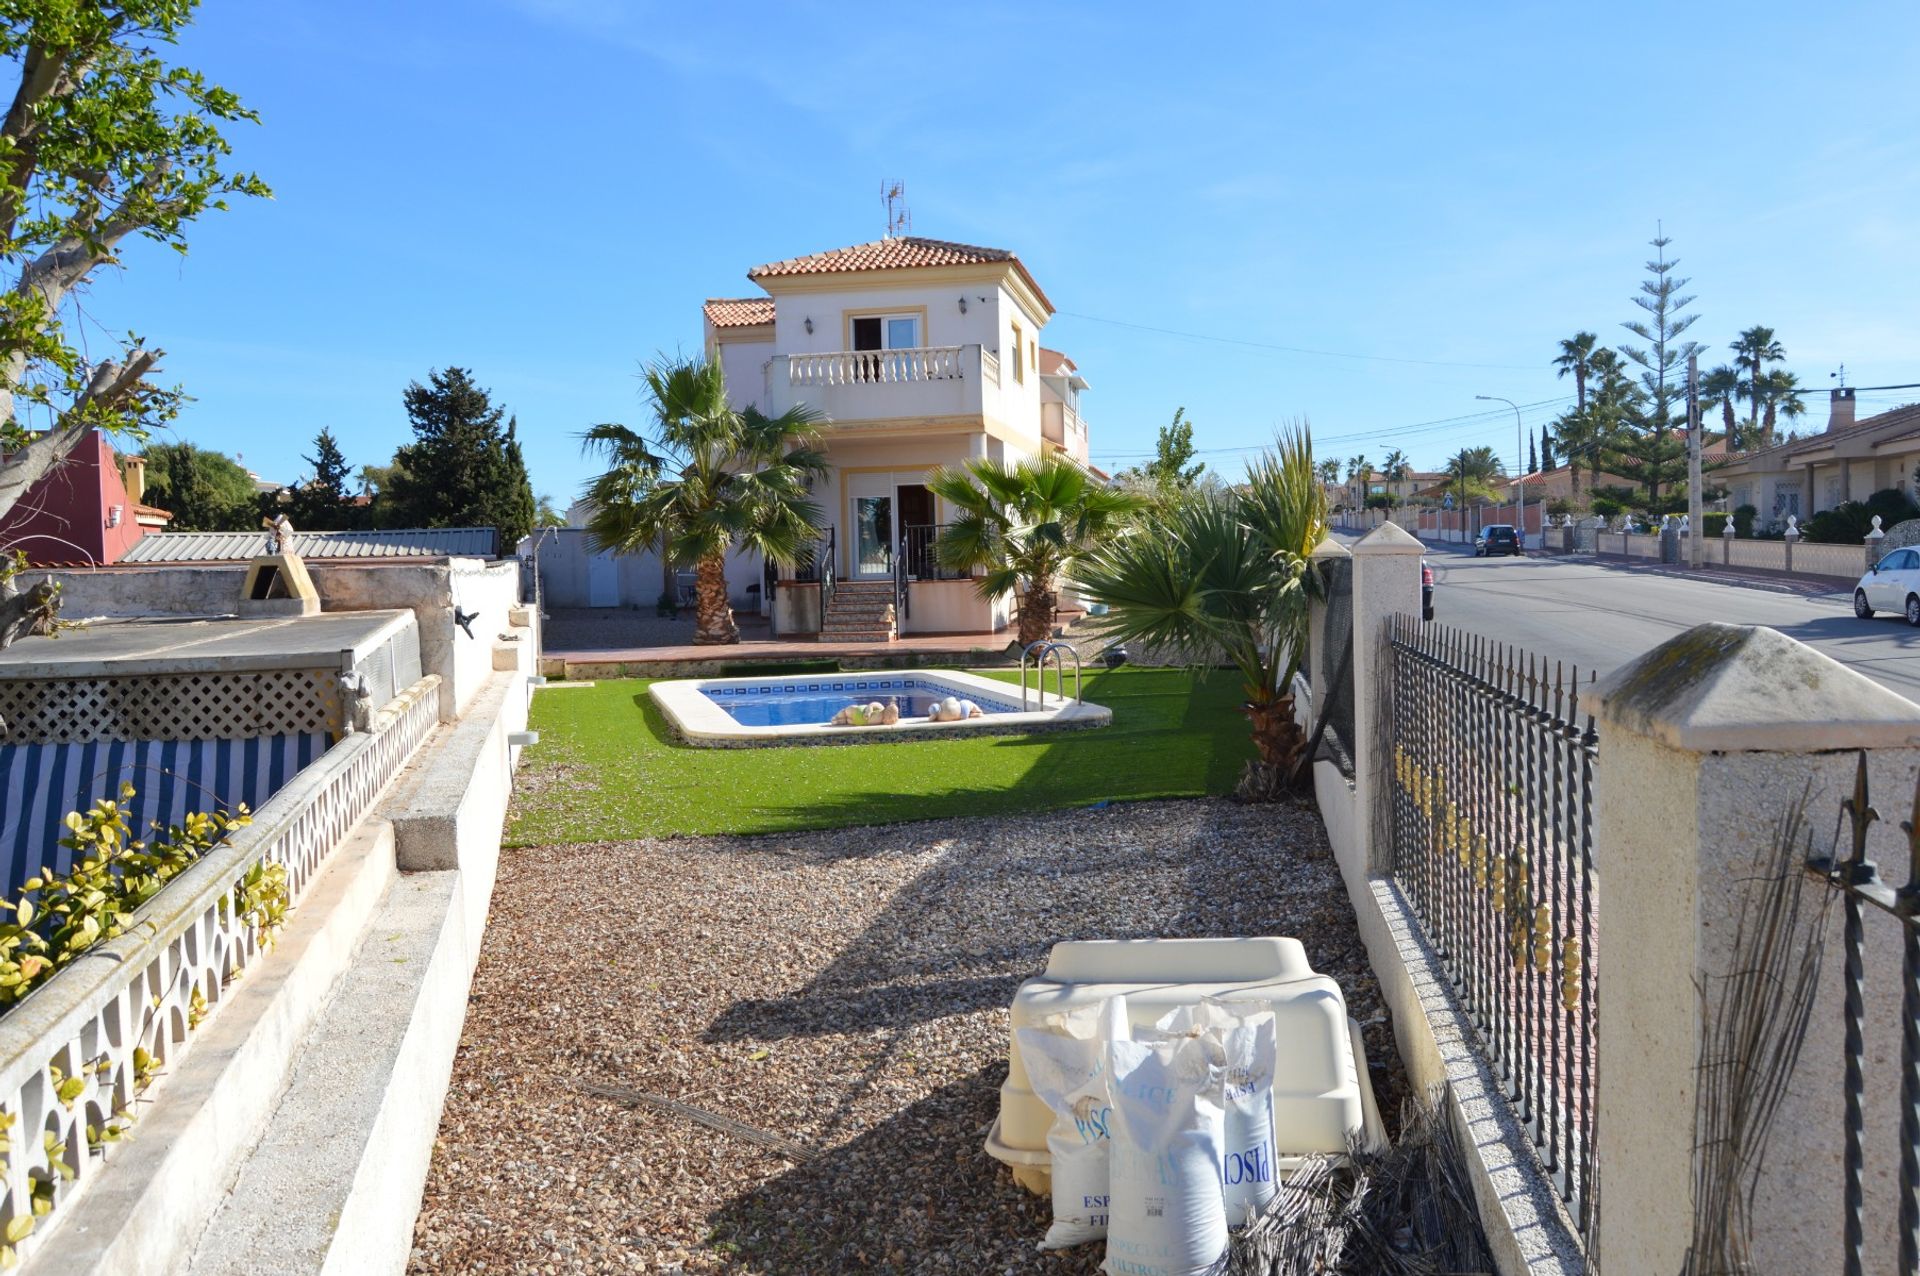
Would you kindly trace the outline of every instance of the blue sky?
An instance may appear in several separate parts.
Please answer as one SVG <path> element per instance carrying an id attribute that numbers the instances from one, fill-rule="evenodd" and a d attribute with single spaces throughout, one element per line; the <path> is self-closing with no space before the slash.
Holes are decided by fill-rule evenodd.
<path id="1" fill-rule="evenodd" d="M 1662 219 L 1702 315 L 1691 334 L 1719 351 L 1742 326 L 1775 326 L 1822 419 L 1829 374 L 1843 361 L 1853 385 L 1920 381 L 1920 8 L 1911 3 L 1575 6 L 1386 4 L 885 6 L 541 0 L 390 3 L 210 0 L 180 53 L 260 110 L 264 124 L 235 130 L 236 161 L 266 176 L 277 196 L 201 222 L 189 258 L 137 248 L 86 304 L 109 329 L 134 329 L 169 350 L 167 373 L 195 396 L 175 431 L 282 481 L 300 476 L 316 430 L 332 426 L 354 465 L 384 460 L 408 437 L 400 392 L 434 366 L 467 365 L 518 418 L 537 489 L 567 502 L 590 472 L 575 435 L 596 420 L 641 421 L 634 371 L 654 352 L 698 349 L 701 298 L 754 292 L 743 273 L 755 263 L 879 237 L 883 178 L 905 180 L 915 233 L 1018 250 L 1062 312 L 1043 334 L 1086 370 L 1096 461 L 1128 465 L 1181 404 L 1208 459 L 1229 473 L 1284 420 L 1309 418 L 1323 456 L 1405 450 L 1424 468 L 1464 445 L 1491 444 L 1512 460 L 1514 418 L 1477 392 L 1532 404 L 1572 393 L 1548 365 L 1558 339 L 1584 327 L 1616 342 Z M 1863 396 L 1861 412 L 1920 397 L 1909 392 Z M 1528 409 L 1534 428 L 1560 405 Z"/>

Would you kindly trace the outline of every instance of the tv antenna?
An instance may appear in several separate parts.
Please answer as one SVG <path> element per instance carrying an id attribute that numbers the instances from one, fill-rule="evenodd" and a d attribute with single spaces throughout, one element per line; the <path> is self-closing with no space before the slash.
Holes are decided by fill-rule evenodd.
<path id="1" fill-rule="evenodd" d="M 896 179 L 883 182 L 882 195 L 883 205 L 886 211 L 886 227 L 884 237 L 890 239 L 909 233 L 911 229 L 911 216 L 907 205 L 904 182 Z"/>
<path id="2" fill-rule="evenodd" d="M 1839 388 L 1843 389 L 1846 388 L 1845 373 L 1844 363 L 1842 363 L 1837 372 L 1829 374 L 1831 379 L 1837 379 Z"/>

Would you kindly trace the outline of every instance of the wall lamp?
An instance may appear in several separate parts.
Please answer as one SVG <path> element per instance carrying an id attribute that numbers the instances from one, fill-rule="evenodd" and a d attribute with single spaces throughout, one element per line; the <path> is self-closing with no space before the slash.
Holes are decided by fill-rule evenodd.
<path id="1" fill-rule="evenodd" d="M 809 336 L 814 332 L 814 323 L 810 316 L 804 319 L 804 327 L 805 331 Z"/>
<path id="2" fill-rule="evenodd" d="M 958 305 L 960 313 L 964 315 L 967 311 L 968 307 L 966 297 L 963 295 L 958 298 Z"/>

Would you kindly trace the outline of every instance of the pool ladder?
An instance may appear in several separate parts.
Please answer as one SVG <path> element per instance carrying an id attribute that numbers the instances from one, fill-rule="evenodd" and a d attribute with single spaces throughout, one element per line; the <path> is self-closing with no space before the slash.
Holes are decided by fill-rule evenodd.
<path id="1" fill-rule="evenodd" d="M 1026 676 L 1029 660 L 1033 661 L 1036 671 L 1036 691 L 1041 709 L 1045 709 L 1044 692 L 1044 673 L 1048 658 L 1052 657 L 1056 671 L 1056 697 L 1064 703 L 1064 656 L 1071 653 L 1075 661 L 1076 688 L 1075 704 L 1081 703 L 1081 660 L 1074 646 L 1063 641 L 1043 639 L 1035 642 L 1023 651 L 1020 676 L 1022 695 L 1022 712 L 1027 710 L 1027 691 Z"/>

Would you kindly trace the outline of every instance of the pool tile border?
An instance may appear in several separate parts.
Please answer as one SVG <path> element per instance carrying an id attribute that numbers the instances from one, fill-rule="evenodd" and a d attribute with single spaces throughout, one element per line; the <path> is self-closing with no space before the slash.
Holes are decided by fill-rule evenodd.
<path id="1" fill-rule="evenodd" d="M 1019 710 L 1017 699 L 1009 699 L 1007 685 L 959 670 L 915 670 L 911 675 L 736 678 L 688 679 L 654 682 L 647 693 L 679 740 L 693 747 L 756 747 L 879 742 L 940 736 L 1025 733 L 1037 730 L 1094 728 L 1109 724 L 1113 712 L 1105 706 L 1045 696 L 1042 709 Z M 903 686 L 939 690 L 1001 709 L 982 719 L 936 723 L 917 718 L 892 725 L 837 727 L 820 724 L 753 726 L 738 723 L 712 697 L 728 698 L 760 694 L 754 688 L 859 692 L 867 689 L 878 695 L 902 694 Z"/>

